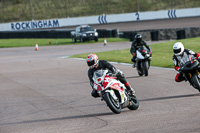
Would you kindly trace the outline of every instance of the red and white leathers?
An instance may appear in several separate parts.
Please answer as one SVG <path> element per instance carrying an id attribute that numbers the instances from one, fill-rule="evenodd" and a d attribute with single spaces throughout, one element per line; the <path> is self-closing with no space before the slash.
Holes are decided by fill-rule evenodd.
<path id="1" fill-rule="evenodd" d="M 189 49 L 184 49 L 183 53 L 180 55 L 175 55 L 174 53 L 173 57 L 174 67 L 177 72 L 176 77 L 175 75 L 175 80 L 176 82 L 180 82 L 184 80 L 185 78 L 184 79 L 183 74 L 178 71 L 179 70 L 181 65 L 186 63 L 188 61 L 189 57 L 189 55 L 195 57 L 196 57 L 197 60 L 200 56 L 200 55 L 199 53 L 195 53 L 195 52 Z"/>

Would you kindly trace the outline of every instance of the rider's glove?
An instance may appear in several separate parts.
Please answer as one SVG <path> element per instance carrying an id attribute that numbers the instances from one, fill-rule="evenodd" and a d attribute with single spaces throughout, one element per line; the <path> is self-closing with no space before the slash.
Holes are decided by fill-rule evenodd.
<path id="1" fill-rule="evenodd" d="M 116 77 L 117 73 L 112 73 L 113 74 L 109 76 L 113 77 Z"/>
<path id="2" fill-rule="evenodd" d="M 131 55 L 134 57 L 136 57 L 136 54 L 134 53 Z"/>
<path id="3" fill-rule="evenodd" d="M 180 67 L 178 70 L 179 74 L 182 70 Z"/>
<path id="4" fill-rule="evenodd" d="M 108 76 L 113 76 L 113 74 L 111 73 L 107 73 Z"/>

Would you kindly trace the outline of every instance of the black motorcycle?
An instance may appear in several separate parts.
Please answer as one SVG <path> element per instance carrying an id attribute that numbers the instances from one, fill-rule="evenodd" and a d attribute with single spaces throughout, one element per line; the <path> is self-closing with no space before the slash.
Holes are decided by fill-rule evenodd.
<path id="1" fill-rule="evenodd" d="M 190 84 L 191 85 L 195 88 L 200 91 L 200 65 L 199 61 L 194 58 L 192 58 L 183 65 L 181 67 L 179 70 L 181 72 L 182 72 L 185 78 L 185 81 L 188 81 Z"/>
<path id="2" fill-rule="evenodd" d="M 139 76 L 144 76 L 142 75 L 148 76 L 148 71 L 150 67 L 151 55 L 148 49 L 144 48 L 145 47 L 140 47 L 136 52 L 136 65 Z"/>

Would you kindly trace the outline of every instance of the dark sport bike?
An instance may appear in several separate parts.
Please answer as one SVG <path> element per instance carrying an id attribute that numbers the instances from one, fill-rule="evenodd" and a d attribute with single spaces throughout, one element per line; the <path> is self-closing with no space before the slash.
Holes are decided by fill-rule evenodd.
<path id="1" fill-rule="evenodd" d="M 196 89 L 200 91 L 200 64 L 199 62 L 200 60 L 194 59 L 196 58 L 189 57 L 189 62 L 188 60 L 185 64 L 181 65 L 181 69 L 180 67 L 179 71 L 182 72 L 185 78 L 185 81 L 188 81 L 190 84 L 191 85 Z"/>
<path id="2" fill-rule="evenodd" d="M 150 67 L 151 55 L 148 49 L 144 48 L 145 47 L 140 47 L 136 52 L 136 66 L 139 76 L 144 76 L 142 75 L 148 76 L 148 71 Z"/>

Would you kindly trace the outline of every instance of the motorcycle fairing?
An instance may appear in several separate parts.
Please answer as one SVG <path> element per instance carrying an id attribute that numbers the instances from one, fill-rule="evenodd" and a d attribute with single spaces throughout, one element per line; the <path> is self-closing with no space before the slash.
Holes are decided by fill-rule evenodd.
<path id="1" fill-rule="evenodd" d="M 109 90 L 117 90 L 118 93 L 119 91 L 120 100 L 121 102 L 120 103 L 122 104 L 128 99 L 126 95 L 125 94 L 125 87 L 122 83 L 115 79 L 112 79 L 112 77 L 110 77 L 111 79 L 109 83 L 108 83 L 106 87 L 105 85 L 105 89 L 106 89 L 108 90 L 105 91 L 106 92 L 111 92 Z M 106 88 L 110 88 L 111 89 L 108 89 Z M 116 97 L 116 94 L 115 95 Z"/>
<path id="2" fill-rule="evenodd" d="M 144 59 L 150 57 L 149 50 L 143 47 L 140 47 L 136 52 L 137 58 L 140 59 Z"/>
<path id="3" fill-rule="evenodd" d="M 116 79 L 116 77 L 113 77 L 106 75 L 107 71 L 104 71 L 104 73 L 100 74 L 103 78 L 104 75 L 104 77 L 103 81 L 99 81 L 97 80 L 101 77 L 100 76 L 96 76 L 94 79 L 93 77 L 94 81 L 94 86 L 93 84 L 94 89 L 95 89 L 100 93 L 101 93 L 100 91 L 106 90 L 104 91 L 110 93 L 110 97 L 111 96 L 116 100 L 119 96 L 120 104 L 123 104 L 128 99 L 126 95 L 125 94 L 125 89 L 126 87 L 121 82 Z M 119 94 L 114 94 L 117 93 Z"/>
<path id="4" fill-rule="evenodd" d="M 113 98 L 114 100 L 118 100 L 117 96 L 116 96 L 114 91 L 112 90 L 106 90 L 105 92 L 111 93 L 110 94 Z"/>
<path id="5" fill-rule="evenodd" d="M 144 56 L 142 55 L 143 54 L 138 51 L 136 51 L 137 57 L 137 58 L 142 59 L 144 59 Z"/>
<path id="6" fill-rule="evenodd" d="M 98 91 L 100 91 L 104 90 L 104 87 L 99 85 L 100 84 L 97 84 L 94 82 L 93 88 Z"/>
<path id="7" fill-rule="evenodd" d="M 111 77 L 107 75 L 105 75 L 103 82 L 103 84 L 102 84 L 104 88 L 107 86 L 111 79 Z"/>
<path id="8" fill-rule="evenodd" d="M 195 60 L 191 61 L 189 61 L 185 63 L 185 65 L 181 68 L 183 72 L 191 71 L 192 70 L 196 70 L 199 64 L 199 62 Z"/>

